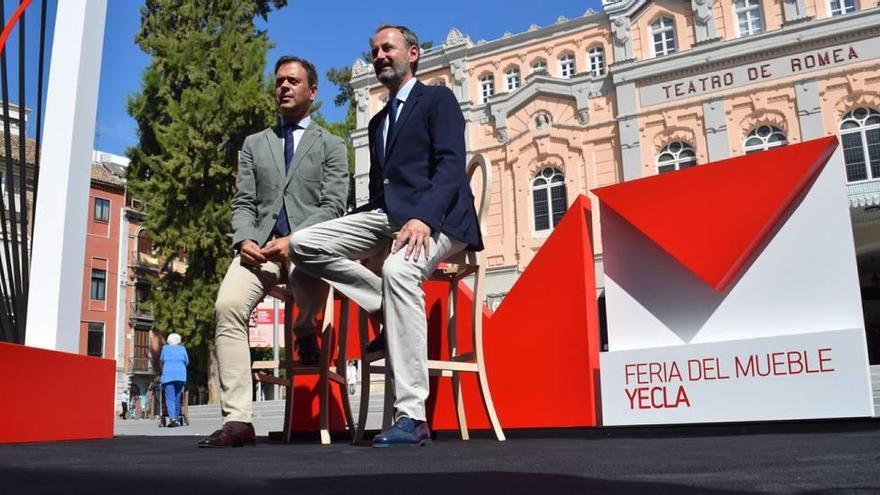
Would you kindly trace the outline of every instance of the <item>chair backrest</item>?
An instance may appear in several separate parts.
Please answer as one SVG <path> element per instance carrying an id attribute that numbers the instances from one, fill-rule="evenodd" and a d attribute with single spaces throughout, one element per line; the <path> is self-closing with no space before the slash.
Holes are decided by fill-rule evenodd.
<path id="1" fill-rule="evenodd" d="M 485 226 L 488 214 L 489 206 L 489 194 L 492 180 L 490 168 L 483 159 L 476 159 L 471 161 L 467 168 L 467 174 L 470 185 L 475 198 L 475 206 L 479 221 L 481 230 L 485 237 L 486 234 Z"/>

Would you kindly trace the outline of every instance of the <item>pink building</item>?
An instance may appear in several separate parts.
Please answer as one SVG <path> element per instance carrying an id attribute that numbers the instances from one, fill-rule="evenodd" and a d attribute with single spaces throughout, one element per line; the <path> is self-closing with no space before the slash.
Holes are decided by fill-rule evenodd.
<path id="1" fill-rule="evenodd" d="M 589 11 L 574 20 L 560 17 L 555 24 L 476 43 L 453 27 L 444 42 L 423 54 L 418 76 L 424 83 L 446 85 L 456 94 L 466 119 L 469 160 L 482 161 L 491 166 L 493 179 L 487 241 L 489 304 L 501 299 L 538 250 L 572 200 L 594 188 L 833 134 L 841 139 L 847 163 L 847 182 L 867 326 L 879 335 L 868 343 L 880 344 L 880 83 L 880 11 L 875 0 L 606 0 L 602 12 Z M 366 61 L 354 62 L 352 82 L 357 103 L 357 129 L 352 135 L 356 152 L 356 196 L 359 204 L 366 200 L 369 163 L 367 123 L 388 98 Z M 602 264 L 602 247 L 596 235 L 597 266 Z M 599 293 L 604 285 L 597 267 Z"/>

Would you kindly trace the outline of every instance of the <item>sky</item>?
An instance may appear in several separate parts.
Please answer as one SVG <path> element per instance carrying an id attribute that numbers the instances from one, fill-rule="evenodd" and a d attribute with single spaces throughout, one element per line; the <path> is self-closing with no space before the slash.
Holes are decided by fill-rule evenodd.
<path id="1" fill-rule="evenodd" d="M 419 3 L 397 0 L 387 0 L 380 3 L 331 0 L 305 3 L 297 0 L 290 0 L 287 7 L 270 14 L 266 23 L 259 21 L 259 27 L 266 30 L 274 46 L 267 55 L 267 76 L 276 59 L 283 54 L 292 54 L 304 57 L 315 64 L 320 75 L 318 97 L 324 103 L 320 112 L 332 122 L 344 119 L 345 109 L 332 105 L 337 88 L 323 77 L 328 68 L 349 66 L 368 48 L 367 41 L 376 26 L 385 23 L 403 24 L 414 30 L 422 41 L 433 41 L 435 46 L 443 43 L 450 28 L 455 27 L 474 41 L 499 39 L 506 31 L 516 34 L 527 31 L 530 25 L 548 26 L 554 23 L 561 16 L 571 19 L 581 16 L 589 9 L 601 10 L 601 0 L 552 0 L 546 1 L 524 0 L 449 0 Z M 126 99 L 139 90 L 142 73 L 150 60 L 132 41 L 139 28 L 141 0 L 108 0 L 98 104 L 95 149 L 124 156 L 126 148 L 137 144 L 136 125 L 126 111 Z"/>

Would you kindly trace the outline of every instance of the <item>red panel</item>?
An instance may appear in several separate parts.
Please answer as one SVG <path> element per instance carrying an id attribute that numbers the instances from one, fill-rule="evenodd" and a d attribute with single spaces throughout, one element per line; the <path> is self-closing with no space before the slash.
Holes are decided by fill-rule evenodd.
<path id="1" fill-rule="evenodd" d="M 820 172 L 837 146 L 837 137 L 828 137 L 665 174 L 627 182 L 594 190 L 599 199 L 715 290 L 724 291 L 763 246 L 782 218 L 786 216 Z"/>
<path id="2" fill-rule="evenodd" d="M 108 438 L 113 437 L 115 361 L 28 347 L 0 342 L 0 426 L 0 443 Z"/>
<path id="3" fill-rule="evenodd" d="M 490 387 L 500 421 L 504 428 L 580 427 L 597 425 L 599 413 L 599 338 L 592 242 L 590 203 L 586 197 L 579 196 L 507 295 L 494 315 L 484 312 L 484 332 L 485 356 Z M 457 429 L 450 379 L 432 378 L 428 410 L 432 428 L 440 430 Z M 437 332 L 445 310 L 445 289 L 442 284 L 426 284 L 426 294 L 429 311 L 429 355 L 446 355 L 446 332 Z M 467 376 L 463 379 L 468 427 L 481 429 L 489 428 L 474 376 Z M 458 311 L 470 318 L 471 292 L 462 286 Z M 467 321 L 459 331 L 469 338 L 471 325 Z M 466 350 L 471 348 L 470 338 L 460 340 Z"/>

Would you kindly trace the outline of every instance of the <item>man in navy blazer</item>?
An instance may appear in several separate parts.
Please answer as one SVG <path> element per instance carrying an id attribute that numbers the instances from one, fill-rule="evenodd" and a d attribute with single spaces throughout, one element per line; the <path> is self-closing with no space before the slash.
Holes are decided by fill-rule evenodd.
<path id="1" fill-rule="evenodd" d="M 396 421 L 390 428 L 374 438 L 373 446 L 422 445 L 430 442 L 430 433 L 426 424 L 425 401 L 428 397 L 427 330 L 422 283 L 440 262 L 464 249 L 481 250 L 483 245 L 472 193 L 466 175 L 465 122 L 457 100 L 449 89 L 441 86 L 425 86 L 414 78 L 420 56 L 418 37 L 405 26 L 382 25 L 378 28 L 370 42 L 374 69 L 378 79 L 389 91 L 388 104 L 369 122 L 370 160 L 369 202 L 345 217 L 325 222 L 294 233 L 291 240 L 291 258 L 301 270 L 323 279 L 358 303 L 364 309 L 384 319 L 384 333 L 389 362 L 394 378 Z M 357 261 L 377 256 L 384 259 L 379 276 Z"/>

